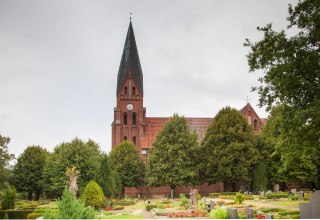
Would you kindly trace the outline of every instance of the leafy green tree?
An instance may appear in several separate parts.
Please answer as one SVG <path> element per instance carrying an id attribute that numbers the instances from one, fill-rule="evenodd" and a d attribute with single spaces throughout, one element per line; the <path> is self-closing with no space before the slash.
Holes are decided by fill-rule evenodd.
<path id="1" fill-rule="evenodd" d="M 108 156 L 109 155 L 104 154 L 102 158 L 100 166 L 99 173 L 97 177 L 97 182 L 101 187 L 104 193 L 107 197 L 113 197 L 116 193 L 116 185 L 115 181 L 114 172 L 111 168 L 110 162 Z"/>
<path id="2" fill-rule="evenodd" d="M 30 146 L 25 149 L 23 153 L 17 158 L 17 163 L 14 167 L 10 181 L 16 188 L 20 192 L 24 192 L 28 193 L 28 199 L 31 200 L 33 199 L 33 193 L 35 193 L 35 198 L 37 201 L 40 197 L 42 191 L 42 187 L 41 183 L 43 179 L 42 174 L 46 160 L 49 154 L 47 150 L 39 146 Z"/>
<path id="3" fill-rule="evenodd" d="M 58 201 L 58 211 L 56 214 L 47 212 L 44 217 L 46 218 L 44 219 L 94 219 L 95 215 L 94 209 L 90 207 L 85 207 L 85 206 L 84 202 L 80 202 L 75 199 L 74 198 L 73 194 L 66 189 L 65 189 L 62 196 L 61 200 Z"/>
<path id="4" fill-rule="evenodd" d="M 83 193 L 81 197 L 82 200 L 85 201 L 85 205 L 88 206 L 95 207 L 96 209 L 99 208 L 104 204 L 105 198 L 104 194 L 100 186 L 93 180 L 91 180 L 84 189 Z"/>
<path id="5" fill-rule="evenodd" d="M 221 109 L 215 117 L 208 129 L 203 142 L 203 147 L 207 154 L 206 169 L 206 175 L 209 183 L 213 183 L 221 181 L 225 183 L 226 190 L 233 190 L 233 184 L 240 182 L 246 182 L 250 180 L 249 175 L 252 166 L 257 161 L 257 151 L 253 143 L 253 133 L 252 128 L 238 110 L 228 107 Z"/>
<path id="6" fill-rule="evenodd" d="M 119 175 L 121 182 L 122 187 L 122 192 L 124 192 L 124 187 L 135 187 L 140 186 L 144 184 L 145 172 L 145 167 L 143 162 L 139 155 L 138 151 L 136 146 L 129 142 L 126 141 L 120 144 L 119 144 L 111 151 L 109 156 L 110 160 L 111 168 L 116 171 Z"/>
<path id="7" fill-rule="evenodd" d="M 16 190 L 14 188 L 8 187 L 5 192 L 5 194 L 3 199 L 1 203 L 2 210 L 10 209 L 14 209 L 16 196 Z"/>
<path id="8" fill-rule="evenodd" d="M 60 196 L 65 188 L 68 178 L 65 174 L 67 168 L 76 167 L 80 174 L 77 184 L 78 182 L 79 193 L 81 193 L 85 186 L 90 180 L 94 179 L 97 174 L 99 170 L 101 157 L 100 149 L 98 144 L 91 140 L 85 142 L 77 138 L 76 138 L 69 142 L 63 143 L 54 148 L 54 152 L 50 155 L 45 165 L 43 173 L 43 177 L 44 179 L 42 183 L 44 190 L 48 196 L 56 198 Z"/>
<path id="9" fill-rule="evenodd" d="M 14 159 L 14 155 L 9 153 L 7 144 L 8 145 L 10 141 L 10 138 L 8 137 L 2 136 L 0 133 L 0 188 L 4 187 L 4 184 L 8 181 L 10 174 L 9 165 L 9 161 L 13 159 Z"/>
<path id="10" fill-rule="evenodd" d="M 289 179 L 305 182 L 307 180 L 300 177 L 301 171 L 304 167 L 314 184 L 320 184 L 320 143 L 319 139 L 320 135 L 320 71 L 320 34 L 319 30 L 320 22 L 320 0 L 303 0 L 298 2 L 296 6 L 289 5 L 288 30 L 291 33 L 287 35 L 285 29 L 280 32 L 273 30 L 271 23 L 263 27 L 258 27 L 258 30 L 264 33 L 263 39 L 254 43 L 247 39 L 244 45 L 250 48 L 250 53 L 248 55 L 248 62 L 251 72 L 258 70 L 262 70 L 264 74 L 260 79 L 261 85 L 257 88 L 253 88 L 260 94 L 260 106 L 266 105 L 268 110 L 276 104 L 282 104 L 285 109 L 283 120 L 284 125 L 281 132 L 282 137 L 282 148 L 281 152 L 288 153 L 281 155 L 289 159 L 284 165 L 290 171 Z M 301 167 L 297 167 L 298 161 L 302 162 Z M 295 164 L 291 163 L 295 160 L 298 160 Z M 312 161 L 315 161 L 312 167 Z M 301 157 L 303 161 L 299 160 Z"/>
<path id="11" fill-rule="evenodd" d="M 178 115 L 175 113 L 171 119 L 158 134 L 148 157 L 147 170 L 147 181 L 149 186 L 164 186 L 169 185 L 173 191 L 177 185 L 195 185 L 200 182 L 199 177 L 199 167 L 196 160 L 197 158 L 198 146 L 196 133 L 192 133 L 185 118 Z"/>

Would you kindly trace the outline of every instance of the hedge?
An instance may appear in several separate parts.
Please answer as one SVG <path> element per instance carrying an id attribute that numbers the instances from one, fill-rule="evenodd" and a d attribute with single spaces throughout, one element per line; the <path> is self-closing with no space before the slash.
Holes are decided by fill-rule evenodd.
<path id="1" fill-rule="evenodd" d="M 37 213 L 33 212 L 27 215 L 27 219 L 36 219 L 42 216 L 44 216 L 45 213 Z"/>
<path id="2" fill-rule="evenodd" d="M 0 210 L 0 219 L 4 219 L 3 218 L 6 212 L 8 213 L 8 218 L 11 219 L 27 219 L 27 215 L 33 212 L 33 209 L 27 210 L 14 210 L 8 209 L 10 210 Z"/>
<path id="3" fill-rule="evenodd" d="M 267 199 L 275 199 L 284 198 L 288 198 L 289 194 L 287 193 L 278 193 L 274 194 L 268 195 L 267 196 L 266 195 Z"/>
<path id="4" fill-rule="evenodd" d="M 152 204 L 147 204 L 146 206 L 146 210 L 149 211 L 154 208 L 157 208 L 158 205 Z"/>
<path id="5" fill-rule="evenodd" d="M 237 192 L 222 192 L 218 193 L 209 193 L 209 197 L 214 198 L 216 198 L 220 196 L 218 195 L 226 196 L 227 195 L 231 195 L 235 196 Z"/>
<path id="6" fill-rule="evenodd" d="M 135 201 L 131 200 L 122 200 L 124 201 L 119 200 L 121 201 L 117 201 L 116 200 L 115 205 L 126 206 L 130 205 L 134 205 L 137 203 Z"/>

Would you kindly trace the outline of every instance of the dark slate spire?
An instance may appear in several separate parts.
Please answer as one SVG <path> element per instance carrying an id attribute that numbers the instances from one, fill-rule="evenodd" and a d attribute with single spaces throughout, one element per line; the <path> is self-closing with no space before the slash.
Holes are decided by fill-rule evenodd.
<path id="1" fill-rule="evenodd" d="M 132 24 L 130 18 L 130 21 L 124 47 L 120 65 L 118 73 L 117 84 L 117 94 L 118 96 L 128 76 L 129 72 L 131 72 L 134 80 L 141 94 L 143 95 L 143 76 L 140 63 L 139 57 L 134 34 Z"/>

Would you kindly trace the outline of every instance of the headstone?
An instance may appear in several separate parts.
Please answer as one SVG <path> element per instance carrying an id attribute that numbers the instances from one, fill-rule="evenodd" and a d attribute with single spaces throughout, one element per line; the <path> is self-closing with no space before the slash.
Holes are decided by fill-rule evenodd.
<path id="1" fill-rule="evenodd" d="M 247 191 L 246 191 L 242 194 L 247 195 L 250 193 Z"/>
<path id="2" fill-rule="evenodd" d="M 215 207 L 214 204 L 214 200 L 210 200 L 210 208 L 212 211 Z"/>
<path id="3" fill-rule="evenodd" d="M 263 191 L 261 191 L 260 194 L 261 196 L 265 196 L 265 192 Z"/>
<path id="4" fill-rule="evenodd" d="M 279 184 L 275 184 L 274 187 L 274 192 L 278 192 L 280 189 L 280 185 Z"/>
<path id="5" fill-rule="evenodd" d="M 174 190 L 171 190 L 171 199 L 175 198 L 174 197 Z"/>
<path id="6" fill-rule="evenodd" d="M 227 212 L 228 212 L 229 219 L 238 219 L 238 212 L 237 208 L 227 208 Z"/>
<path id="7" fill-rule="evenodd" d="M 207 206 L 206 205 L 206 197 L 203 197 L 202 199 L 203 207 Z"/>
<path id="8" fill-rule="evenodd" d="M 273 215 L 268 213 L 267 215 L 266 213 L 266 219 L 273 219 Z"/>
<path id="9" fill-rule="evenodd" d="M 304 200 L 304 192 L 303 191 L 299 191 L 298 199 L 300 200 Z"/>
<path id="10" fill-rule="evenodd" d="M 320 219 L 320 191 L 315 191 L 317 192 L 312 193 L 309 204 L 307 203 L 300 203 L 299 205 L 300 211 L 300 215 L 301 219 Z"/>
<path id="11" fill-rule="evenodd" d="M 249 219 L 254 219 L 254 209 L 251 207 L 250 207 L 246 209 L 246 218 Z"/>
<path id="12" fill-rule="evenodd" d="M 293 188 L 295 189 L 291 189 L 291 193 L 294 194 L 297 192 L 297 189 Z"/>
<path id="13" fill-rule="evenodd" d="M 193 200 L 194 208 L 197 208 L 198 202 L 198 193 L 197 189 L 195 189 L 193 190 L 194 196 Z"/>
<path id="14" fill-rule="evenodd" d="M 194 192 L 192 188 L 189 194 L 191 203 L 191 207 L 195 206 L 194 205 Z"/>

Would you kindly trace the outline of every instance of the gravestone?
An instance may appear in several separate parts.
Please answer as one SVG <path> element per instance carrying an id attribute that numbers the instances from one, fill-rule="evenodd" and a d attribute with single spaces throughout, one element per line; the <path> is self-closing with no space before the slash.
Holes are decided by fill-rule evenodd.
<path id="1" fill-rule="evenodd" d="M 298 199 L 300 200 L 304 200 L 304 192 L 303 191 L 299 191 Z"/>
<path id="2" fill-rule="evenodd" d="M 174 190 L 171 190 L 171 199 L 174 199 Z"/>
<path id="3" fill-rule="evenodd" d="M 266 213 L 266 219 L 273 219 L 273 215 L 268 213 L 267 215 Z"/>
<path id="4" fill-rule="evenodd" d="M 202 201 L 203 205 L 204 208 L 206 205 L 206 197 L 203 197 Z"/>
<path id="5" fill-rule="evenodd" d="M 265 196 L 265 192 L 263 191 L 261 191 L 260 194 L 261 196 Z"/>
<path id="6" fill-rule="evenodd" d="M 195 189 L 191 189 L 190 194 L 189 192 L 191 202 L 191 206 L 192 208 L 196 208 L 198 204 L 198 191 Z"/>
<path id="7" fill-rule="evenodd" d="M 300 211 L 300 215 L 301 219 L 320 219 L 320 191 L 315 191 L 317 192 L 312 193 L 309 204 L 307 203 L 300 203 L 299 205 Z"/>
<path id="8" fill-rule="evenodd" d="M 280 189 L 280 185 L 279 184 L 275 184 L 274 187 L 274 192 L 278 192 Z"/>
<path id="9" fill-rule="evenodd" d="M 293 188 L 295 189 L 291 189 L 291 193 L 294 194 L 297 192 L 297 189 Z"/>
<path id="10" fill-rule="evenodd" d="M 210 208 L 212 211 L 215 207 L 214 204 L 214 200 L 210 200 Z"/>
<path id="11" fill-rule="evenodd" d="M 238 212 L 237 208 L 227 208 L 228 216 L 229 219 L 238 219 Z"/>
<path id="12" fill-rule="evenodd" d="M 254 219 L 254 209 L 251 207 L 250 207 L 246 209 L 246 218 L 249 219 Z"/>

